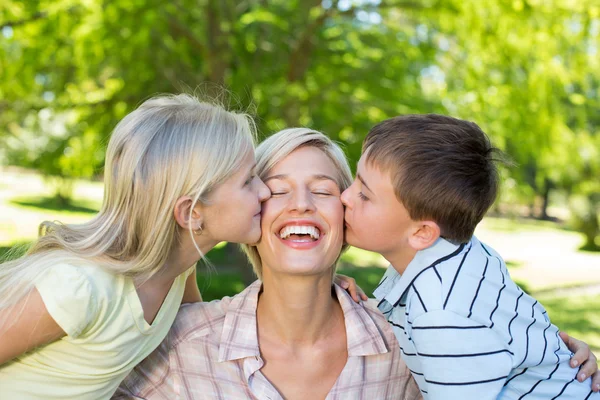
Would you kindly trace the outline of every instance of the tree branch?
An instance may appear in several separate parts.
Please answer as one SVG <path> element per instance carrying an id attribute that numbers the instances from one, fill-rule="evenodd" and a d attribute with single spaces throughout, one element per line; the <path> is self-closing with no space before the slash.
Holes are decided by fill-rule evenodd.
<path id="1" fill-rule="evenodd" d="M 168 20 L 169 25 L 172 36 L 185 37 L 189 41 L 191 45 L 195 48 L 202 54 L 206 57 L 206 49 L 202 42 L 200 42 L 196 36 L 185 26 L 175 17 L 171 16 Z M 174 32 L 177 36 L 173 35 Z"/>
<path id="2" fill-rule="evenodd" d="M 6 28 L 6 27 L 15 28 L 13 27 L 24 25 L 31 22 L 48 17 L 48 13 L 44 11 L 39 11 L 34 14 L 28 18 L 20 19 L 21 20 L 8 21 L 1 24 L 0 25 L 0 30 Z"/>
<path id="3" fill-rule="evenodd" d="M 290 56 L 289 62 L 288 81 L 293 82 L 301 79 L 308 68 L 310 55 L 314 46 L 312 39 L 315 31 L 324 24 L 325 20 L 337 9 L 338 1 L 334 1 L 331 7 L 323 12 L 318 18 L 305 29 Z"/>

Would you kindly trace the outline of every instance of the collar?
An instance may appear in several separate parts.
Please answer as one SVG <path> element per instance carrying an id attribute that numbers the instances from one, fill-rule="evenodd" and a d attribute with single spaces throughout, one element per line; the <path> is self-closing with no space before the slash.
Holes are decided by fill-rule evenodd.
<path id="1" fill-rule="evenodd" d="M 334 284 L 335 292 L 344 315 L 347 341 L 348 356 L 366 356 L 387 353 L 389 350 L 386 345 L 382 334 L 373 320 L 365 308 L 364 303 L 357 304 L 345 290 L 336 284 Z"/>
<path id="2" fill-rule="evenodd" d="M 219 362 L 228 361 L 250 357 L 260 357 L 257 333 L 257 320 L 256 315 L 258 300 L 258 295 L 262 286 L 261 282 L 257 280 L 232 299 L 225 317 L 219 348 Z M 387 353 L 389 350 L 386 345 L 382 334 L 362 303 L 358 304 L 354 302 L 348 293 L 338 285 L 334 284 L 335 292 L 344 315 L 347 341 L 348 356 L 363 356 Z"/>
<path id="3" fill-rule="evenodd" d="M 466 248 L 471 248 L 474 238 L 466 244 L 456 245 L 440 237 L 436 241 L 433 245 L 423 250 L 417 252 L 414 258 L 408 265 L 403 274 L 398 273 L 391 264 L 373 294 L 380 303 L 385 299 L 391 306 L 397 306 L 405 293 L 419 275 L 425 270 L 449 259 L 460 253 Z"/>
<path id="4" fill-rule="evenodd" d="M 259 280 L 257 280 L 240 293 L 233 297 L 226 313 L 219 347 L 219 355 L 218 362 L 228 361 L 255 356 L 260 357 L 260 352 L 258 344 L 256 310 L 257 312 L 258 297 L 262 284 Z"/>

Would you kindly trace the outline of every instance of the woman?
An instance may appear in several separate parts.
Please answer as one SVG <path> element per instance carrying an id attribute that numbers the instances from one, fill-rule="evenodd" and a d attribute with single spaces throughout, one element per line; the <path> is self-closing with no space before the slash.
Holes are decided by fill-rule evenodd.
<path id="1" fill-rule="evenodd" d="M 301 128 L 282 131 L 270 137 L 257 148 L 257 173 L 270 189 L 273 195 L 263 206 L 260 242 L 255 246 L 244 246 L 260 279 L 234 297 L 208 303 L 198 303 L 183 307 L 168 338 L 154 353 L 131 373 L 121 386 L 115 398 L 183 399 L 305 399 L 309 398 L 346 399 L 413 399 L 421 396 L 400 356 L 399 349 L 389 325 L 373 305 L 357 304 L 332 281 L 336 263 L 343 249 L 343 208 L 338 196 L 351 182 L 351 175 L 342 150 L 321 133 Z"/>
<path id="2" fill-rule="evenodd" d="M 195 275 L 195 263 L 217 243 L 223 241 L 254 243 L 260 238 L 260 205 L 270 194 L 267 188 L 254 174 L 254 125 L 248 115 L 232 112 L 186 95 L 156 97 L 145 102 L 121 121 L 112 134 L 106 154 L 104 202 L 100 211 L 91 221 L 76 226 L 47 222 L 42 225 L 44 233 L 24 257 L 0 265 L 0 397 L 10 399 L 108 399 L 131 369 L 155 349 L 165 337 L 182 302 L 200 301 Z"/>

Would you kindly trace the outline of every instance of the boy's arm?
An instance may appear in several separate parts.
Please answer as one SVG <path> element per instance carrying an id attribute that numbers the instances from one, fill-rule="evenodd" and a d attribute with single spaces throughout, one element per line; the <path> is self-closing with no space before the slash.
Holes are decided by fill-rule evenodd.
<path id="1" fill-rule="evenodd" d="M 512 354 L 489 328 L 450 311 L 438 310 L 426 313 L 416 318 L 412 324 L 411 338 L 416 349 L 423 371 L 413 371 L 413 373 L 422 373 L 427 384 L 425 388 L 420 388 L 426 391 L 428 399 L 455 399 L 472 400 L 496 399 L 512 369 Z"/>

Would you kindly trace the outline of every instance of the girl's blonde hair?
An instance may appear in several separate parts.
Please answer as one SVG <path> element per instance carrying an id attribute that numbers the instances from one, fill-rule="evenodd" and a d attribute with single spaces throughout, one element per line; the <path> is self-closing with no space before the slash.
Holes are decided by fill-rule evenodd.
<path id="1" fill-rule="evenodd" d="M 334 142 L 324 134 L 320 132 L 306 128 L 290 128 L 278 132 L 274 134 L 260 143 L 256 150 L 256 172 L 257 176 L 264 180 L 272 168 L 290 154 L 296 150 L 305 147 L 314 147 L 320 150 L 332 161 L 338 172 L 336 178 L 336 182 L 342 192 L 352 184 L 352 174 L 345 155 L 339 145 Z M 258 278 L 262 279 L 262 262 L 256 246 L 252 245 L 242 244 L 241 247 L 248 257 Z M 347 245 L 343 245 L 340 255 L 346 250 Z M 335 274 L 335 266 L 331 271 Z"/>
<path id="2" fill-rule="evenodd" d="M 193 204 L 206 202 L 211 190 L 227 179 L 239 169 L 246 154 L 253 151 L 256 134 L 254 123 L 247 114 L 230 112 L 218 105 L 203 102 L 190 94 L 156 96 L 146 101 L 120 121 L 113 131 L 106 153 L 104 180 L 104 197 L 101 209 L 93 219 L 86 223 L 67 225 L 56 222 L 43 222 L 40 227 L 40 236 L 23 257 L 0 265 L 0 310 L 17 303 L 32 289 L 36 278 L 51 266 L 63 263 L 92 263 L 119 274 L 148 278 L 161 269 L 177 240 L 177 224 L 173 215 L 174 206 L 180 196 L 191 196 Z M 193 235 L 191 225 L 188 234 Z"/>

